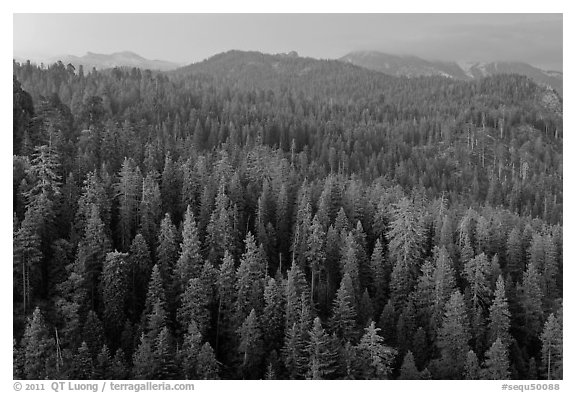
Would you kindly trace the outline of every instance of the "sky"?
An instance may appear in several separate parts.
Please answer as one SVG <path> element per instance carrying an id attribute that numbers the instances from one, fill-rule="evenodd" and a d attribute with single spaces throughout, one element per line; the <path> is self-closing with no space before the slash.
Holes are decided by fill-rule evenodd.
<path id="1" fill-rule="evenodd" d="M 13 14 L 13 55 L 18 58 L 43 59 L 66 54 L 81 56 L 87 52 L 110 53 L 129 50 L 149 59 L 159 59 L 184 64 L 200 61 L 218 53 L 233 49 L 278 53 L 296 51 L 302 56 L 333 59 L 358 50 L 374 50 L 393 54 L 418 56 L 430 60 L 461 61 L 522 61 L 544 69 L 562 71 L 563 49 L 562 14 Z"/>

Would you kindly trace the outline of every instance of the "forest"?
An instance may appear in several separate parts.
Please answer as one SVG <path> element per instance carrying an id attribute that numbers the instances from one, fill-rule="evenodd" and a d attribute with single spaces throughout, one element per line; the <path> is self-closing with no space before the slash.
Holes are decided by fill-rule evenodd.
<path id="1" fill-rule="evenodd" d="M 13 377 L 21 379 L 562 379 L 563 346 L 562 281 L 563 144 L 562 100 L 554 90 L 518 75 L 502 75 L 466 82 L 440 77 L 396 78 L 337 61 L 250 52 L 230 51 L 168 73 L 126 68 L 87 70 L 58 62 L 50 65 L 13 62 Z"/>

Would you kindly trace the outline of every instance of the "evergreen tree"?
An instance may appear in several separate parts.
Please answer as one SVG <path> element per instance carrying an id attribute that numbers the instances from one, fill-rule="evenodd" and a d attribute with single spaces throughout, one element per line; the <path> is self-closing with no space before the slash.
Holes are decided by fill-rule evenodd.
<path id="1" fill-rule="evenodd" d="M 474 307 L 481 305 L 483 306 L 487 304 L 488 299 L 491 295 L 491 290 L 489 282 L 490 268 L 490 262 L 484 253 L 481 254 L 470 260 L 465 264 L 465 272 L 466 278 L 470 285 L 473 303 Z"/>
<path id="2" fill-rule="evenodd" d="M 175 286 L 174 271 L 176 262 L 178 258 L 178 248 L 176 236 L 176 229 L 172 222 L 171 217 L 167 212 L 161 223 L 156 252 L 157 263 L 162 279 L 166 296 L 167 305 L 170 310 L 175 303 Z"/>
<path id="3" fill-rule="evenodd" d="M 378 314 L 384 306 L 384 302 L 388 292 L 388 287 L 390 272 L 389 267 L 384 258 L 383 247 L 379 237 L 375 244 L 370 262 L 370 266 L 373 276 L 371 290 L 375 310 Z"/>
<path id="4" fill-rule="evenodd" d="M 198 359 L 196 369 L 196 374 L 198 377 L 198 379 L 205 380 L 215 380 L 219 379 L 219 372 L 220 366 L 215 357 L 214 352 L 207 341 L 202 347 L 198 355 Z"/>
<path id="5" fill-rule="evenodd" d="M 185 289 L 190 279 L 199 277 L 203 264 L 200 252 L 200 241 L 198 235 L 198 231 L 192 210 L 188 205 L 185 215 L 182 233 L 182 239 L 180 256 L 176 264 L 175 274 L 179 282 L 179 287 L 182 292 Z"/>
<path id="6" fill-rule="evenodd" d="M 198 355 L 201 347 L 202 336 L 197 326 L 196 322 L 192 320 L 189 325 L 187 331 L 184 337 L 184 341 L 181 349 L 178 355 L 179 364 L 181 365 L 183 374 L 185 379 L 192 379 L 196 378 L 196 371 Z"/>
<path id="7" fill-rule="evenodd" d="M 138 167 L 136 167 L 132 159 L 125 158 L 119 173 L 119 181 L 116 187 L 116 195 L 119 205 L 119 222 L 120 242 L 122 250 L 127 251 L 131 241 L 134 236 L 137 223 L 137 216 L 139 204 L 141 197 L 142 178 Z"/>
<path id="8" fill-rule="evenodd" d="M 143 180 L 142 187 L 142 195 L 139 207 L 139 231 L 144 237 L 148 245 L 152 245 L 156 244 L 157 234 L 159 224 L 162 218 L 160 186 L 159 186 L 154 173 L 148 173 Z"/>
<path id="9" fill-rule="evenodd" d="M 514 227 L 510 232 L 508 236 L 506 247 L 507 263 L 507 270 L 515 283 L 521 278 L 521 275 L 524 270 L 524 255 L 522 243 L 522 238 L 519 227 Z"/>
<path id="10" fill-rule="evenodd" d="M 455 291 L 452 295 L 447 305 L 442 327 L 439 332 L 438 345 L 441 353 L 444 371 L 447 378 L 461 378 L 466 362 L 466 357 L 469 350 L 469 342 L 471 338 L 469 324 L 464 299 L 459 291 Z"/>
<path id="11" fill-rule="evenodd" d="M 398 351 L 383 344 L 383 337 L 377 334 L 380 329 L 375 327 L 375 323 L 373 321 L 366 329 L 358 345 L 356 351 L 357 357 L 360 364 L 361 375 L 363 379 L 387 379 L 392 370 L 391 365 Z"/>
<path id="12" fill-rule="evenodd" d="M 551 314 L 544 325 L 544 329 L 540 337 L 542 343 L 541 362 L 545 370 L 545 374 L 548 380 L 553 379 L 563 379 L 563 327 L 561 323 L 554 314 Z"/>
<path id="13" fill-rule="evenodd" d="M 135 352 L 133 358 L 133 362 L 132 375 L 134 379 L 150 379 L 154 378 L 155 370 L 156 367 L 155 358 L 151 343 L 149 339 L 146 335 L 142 335 L 139 346 Z"/>
<path id="14" fill-rule="evenodd" d="M 125 318 L 125 309 L 127 293 L 126 294 L 127 284 L 127 265 L 126 261 L 128 254 L 116 252 L 106 254 L 102 277 L 102 294 L 104 309 L 104 319 L 105 325 L 110 337 L 118 338 L 121 333 L 124 326 Z"/>
<path id="15" fill-rule="evenodd" d="M 216 273 L 210 263 L 206 262 L 199 278 L 191 278 L 182 299 L 182 304 L 178 311 L 178 320 L 181 326 L 186 327 L 193 321 L 197 323 L 200 333 L 205 336 L 210 326 L 211 318 L 211 310 L 214 300 Z"/>
<path id="16" fill-rule="evenodd" d="M 509 310 L 508 303 L 505 292 L 505 285 L 502 276 L 499 276 L 496 285 L 495 298 L 489 310 L 489 340 L 492 344 L 499 337 L 505 348 L 509 348 L 511 342 L 510 329 L 510 321 L 511 315 Z"/>
<path id="17" fill-rule="evenodd" d="M 120 347 L 116 352 L 112 361 L 110 368 L 109 374 L 109 378 L 115 380 L 124 380 L 129 378 L 129 372 L 126 363 L 125 355 L 123 350 Z"/>
<path id="18" fill-rule="evenodd" d="M 309 361 L 309 368 L 307 374 L 307 379 L 329 379 L 336 370 L 336 355 L 330 346 L 330 338 L 322 327 L 320 319 L 317 316 L 314 320 L 312 329 L 309 333 L 309 342 L 307 346 L 307 349 Z"/>
<path id="19" fill-rule="evenodd" d="M 20 295 L 23 307 L 23 312 L 26 313 L 28 308 L 32 302 L 32 298 L 35 289 L 40 289 L 41 277 L 41 264 L 42 260 L 41 241 L 37 231 L 38 226 L 32 214 L 27 211 L 25 218 L 14 237 L 14 264 L 13 269 L 14 275 L 13 279 L 15 286 L 15 296 Z"/>
<path id="20" fill-rule="evenodd" d="M 216 352 L 220 354 L 220 342 L 221 338 L 225 341 L 231 340 L 236 329 L 234 325 L 235 301 L 237 295 L 236 288 L 236 283 L 237 279 L 234 265 L 234 261 L 230 253 L 227 251 L 222 262 L 217 282 L 218 309 L 217 313 L 216 330 L 217 339 L 216 343 Z M 231 353 L 230 349 L 224 353 Z"/>
<path id="21" fill-rule="evenodd" d="M 237 272 L 237 299 L 236 304 L 237 322 L 246 318 L 252 308 L 258 310 L 262 310 L 262 295 L 264 287 L 263 279 L 264 279 L 264 262 L 261 252 L 256 246 L 254 238 L 252 234 L 248 233 L 245 241 L 246 249 L 241 259 L 240 266 Z"/>
<path id="22" fill-rule="evenodd" d="M 408 351 L 405 356 L 400 370 L 400 374 L 399 379 L 404 380 L 417 380 L 421 379 L 420 377 L 420 373 L 417 368 L 414 359 L 414 357 L 411 351 Z"/>
<path id="23" fill-rule="evenodd" d="M 310 230 L 310 235 L 307 240 L 307 245 L 306 258 L 311 274 L 311 296 L 313 301 L 318 299 L 317 289 L 319 280 L 320 278 L 321 270 L 324 270 L 326 258 L 325 249 L 326 235 L 320 222 L 318 216 L 314 216 Z"/>
<path id="24" fill-rule="evenodd" d="M 542 281 L 540 273 L 538 272 L 535 264 L 531 262 L 524 273 L 522 283 L 520 289 L 522 310 L 523 327 L 526 333 L 527 334 L 536 337 L 536 332 L 541 331 L 543 316 L 543 308 L 542 304 L 543 296 L 542 291 L 540 286 Z"/>
<path id="25" fill-rule="evenodd" d="M 269 353 L 273 350 L 280 350 L 284 336 L 285 316 L 285 295 L 282 283 L 278 283 L 274 278 L 270 278 L 264 290 L 264 307 L 262 319 L 263 336 L 265 353 Z"/>
<path id="26" fill-rule="evenodd" d="M 132 242 L 127 259 L 127 290 L 129 315 L 135 320 L 141 313 L 143 309 L 146 296 L 146 290 L 152 270 L 152 263 L 148 246 L 144 237 L 142 234 L 137 234 Z"/>
<path id="27" fill-rule="evenodd" d="M 26 379 L 44 379 L 49 376 L 46 374 L 46 363 L 55 350 L 53 342 L 51 338 L 43 316 L 39 308 L 37 306 L 31 317 L 25 330 L 22 346 L 24 353 L 24 365 L 23 369 Z"/>
<path id="28" fill-rule="evenodd" d="M 484 363 L 484 368 L 482 373 L 483 379 L 498 380 L 503 380 L 510 379 L 508 352 L 499 337 L 497 339 L 486 353 L 486 359 Z"/>
<path id="29" fill-rule="evenodd" d="M 112 372 L 112 365 L 113 365 L 109 349 L 105 344 L 97 357 L 92 376 L 91 378 L 98 380 L 106 379 L 110 379 Z"/>
<path id="30" fill-rule="evenodd" d="M 82 338 L 87 345 L 89 349 L 91 357 L 95 358 L 103 346 L 105 337 L 104 333 L 104 329 L 101 321 L 96 313 L 92 310 L 87 313 L 86 319 L 83 326 Z"/>
<path id="31" fill-rule="evenodd" d="M 240 372 L 243 378 L 251 379 L 258 378 L 260 374 L 260 367 L 262 360 L 263 350 L 262 335 L 256 313 L 253 308 L 250 313 L 238 331 L 238 334 L 240 338 L 238 350 L 241 357 L 241 367 Z"/>
<path id="32" fill-rule="evenodd" d="M 309 296 L 309 289 L 304 274 L 294 260 L 290 269 L 287 274 L 286 293 L 286 328 L 290 329 L 292 325 L 298 321 L 298 315 L 300 307 L 300 301 L 302 296 L 307 297 Z"/>
<path id="33" fill-rule="evenodd" d="M 75 379 L 84 380 L 91 379 L 93 375 L 94 371 L 92 356 L 86 342 L 82 342 L 81 346 L 78 350 L 74 358 L 73 374 Z"/>
<path id="34" fill-rule="evenodd" d="M 153 375 L 154 379 L 166 380 L 175 379 L 178 375 L 178 367 L 175 362 L 174 355 L 173 339 L 171 334 L 167 327 L 164 327 L 160 332 L 157 338 L 153 358 L 154 358 L 155 368 Z"/>
<path id="35" fill-rule="evenodd" d="M 468 354 L 467 352 L 466 363 L 464 373 L 464 379 L 469 380 L 476 380 L 481 379 L 481 371 L 478 360 L 477 356 L 473 350 L 469 350 Z"/>
<path id="36" fill-rule="evenodd" d="M 355 302 L 352 280 L 347 272 L 342 279 L 340 287 L 337 292 L 337 295 L 333 307 L 333 314 L 330 323 L 331 328 L 344 342 L 353 340 L 355 335 L 356 319 L 356 310 L 354 304 Z"/>

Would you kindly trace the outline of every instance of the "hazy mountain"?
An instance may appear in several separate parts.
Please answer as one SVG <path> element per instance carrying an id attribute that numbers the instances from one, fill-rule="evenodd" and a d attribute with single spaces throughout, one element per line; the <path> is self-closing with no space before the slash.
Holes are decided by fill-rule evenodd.
<path id="1" fill-rule="evenodd" d="M 526 76 L 538 83 L 550 86 L 562 96 L 562 72 L 542 70 L 525 63 L 517 62 L 453 62 L 431 61 L 414 56 L 399 56 L 373 51 L 350 52 L 339 60 L 391 75 L 412 77 L 423 76 L 441 76 L 458 79 L 469 80 L 499 74 L 518 74 Z"/>
<path id="2" fill-rule="evenodd" d="M 124 51 L 110 54 L 100 54 L 89 52 L 80 57 L 72 55 L 57 56 L 50 59 L 50 62 L 62 61 L 62 63 L 67 64 L 72 63 L 76 68 L 81 63 L 86 71 L 93 69 L 91 68 L 101 69 L 117 67 L 134 67 L 142 69 L 146 69 L 164 71 L 172 70 L 180 66 L 179 64 L 161 60 L 153 60 L 147 59 L 135 53 L 128 51 Z"/>

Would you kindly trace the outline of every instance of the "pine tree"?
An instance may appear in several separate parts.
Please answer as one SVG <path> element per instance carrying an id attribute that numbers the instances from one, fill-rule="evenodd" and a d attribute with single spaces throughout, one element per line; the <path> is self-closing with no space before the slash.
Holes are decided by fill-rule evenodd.
<path id="1" fill-rule="evenodd" d="M 83 287 L 86 292 L 89 308 L 96 309 L 100 305 L 98 297 L 100 282 L 100 278 L 106 255 L 110 250 L 110 244 L 104 229 L 104 224 L 100 218 L 98 207 L 92 204 L 92 213 L 86 225 L 86 229 L 85 234 L 79 245 L 76 261 L 76 271 L 82 277 Z"/>
<path id="2" fill-rule="evenodd" d="M 408 351 L 405 356 L 400 370 L 400 374 L 399 379 L 404 380 L 417 380 L 421 379 L 420 377 L 420 373 L 417 368 L 414 359 L 414 357 L 411 351 Z"/>
<path id="3" fill-rule="evenodd" d="M 104 379 L 110 379 L 112 371 L 112 361 L 110 352 L 107 346 L 105 344 L 96 358 L 96 362 L 91 379 L 101 380 Z"/>
<path id="4" fill-rule="evenodd" d="M 90 310 L 87 315 L 83 327 L 82 338 L 86 343 L 89 349 L 91 357 L 95 358 L 103 346 L 105 337 L 104 330 L 102 323 L 97 314 L 92 310 Z"/>
<path id="5" fill-rule="evenodd" d="M 262 319 L 263 336 L 265 352 L 269 353 L 273 350 L 280 350 L 284 336 L 285 316 L 285 292 L 282 283 L 278 283 L 274 278 L 270 278 L 264 290 L 264 307 Z"/>
<path id="6" fill-rule="evenodd" d="M 540 336 L 540 339 L 542 343 L 541 360 L 547 379 L 563 379 L 563 327 L 561 323 L 554 314 L 551 313 L 545 324 L 543 331 Z"/>
<path id="7" fill-rule="evenodd" d="M 190 279 L 199 277 L 203 264 L 200 252 L 200 241 L 198 235 L 198 231 L 193 213 L 191 207 L 188 205 L 186 212 L 182 232 L 182 239 L 180 256 L 176 264 L 175 274 L 179 282 L 180 291 L 184 291 Z"/>
<path id="8" fill-rule="evenodd" d="M 139 206 L 139 231 L 144 237 L 148 245 L 152 245 L 156 244 L 157 234 L 157 230 L 162 219 L 161 200 L 160 188 L 153 173 L 148 173 L 144 179 L 142 185 L 142 197 Z"/>
<path id="9" fill-rule="evenodd" d="M 436 330 L 440 327 L 444 313 L 444 309 L 456 287 L 456 281 L 455 274 L 450 257 L 447 250 L 443 247 L 436 250 L 435 255 L 434 284 L 434 309 L 432 325 L 435 330 Z"/>
<path id="10" fill-rule="evenodd" d="M 474 308 L 480 305 L 484 306 L 488 303 L 488 299 L 491 295 L 491 290 L 489 282 L 490 268 L 490 262 L 484 253 L 481 254 L 470 260 L 465 265 L 465 271 L 464 271 L 466 278 L 470 285 Z"/>
<path id="11" fill-rule="evenodd" d="M 73 374 L 75 379 L 83 380 L 92 379 L 94 368 L 93 363 L 92 356 L 86 342 L 83 342 L 81 346 L 78 350 L 74 358 Z"/>
<path id="12" fill-rule="evenodd" d="M 230 200 L 225 191 L 224 179 L 222 179 L 215 202 L 214 210 L 212 212 L 207 228 L 206 246 L 209 258 L 214 264 L 223 258 L 225 251 L 227 250 L 234 254 L 236 251 L 236 235 L 233 230 L 233 219 L 230 206 Z"/>
<path id="13" fill-rule="evenodd" d="M 198 359 L 196 369 L 196 374 L 198 377 L 198 379 L 205 380 L 215 380 L 219 379 L 219 372 L 220 366 L 215 357 L 213 349 L 207 341 L 202 347 L 198 355 Z"/>
<path id="14" fill-rule="evenodd" d="M 188 327 L 187 332 L 184 337 L 182 348 L 178 355 L 178 361 L 182 368 L 182 370 L 185 379 L 195 379 L 196 377 L 197 358 L 201 347 L 202 336 L 195 321 L 191 321 Z"/>
<path id="15" fill-rule="evenodd" d="M 230 253 L 226 250 L 220 269 L 219 275 L 217 281 L 217 287 L 218 305 L 216 331 L 217 336 L 216 347 L 216 352 L 220 354 L 220 343 L 222 339 L 225 342 L 232 340 L 236 329 L 234 316 L 235 310 L 235 300 L 237 295 L 236 286 L 237 277 L 234 265 L 234 261 Z M 224 353 L 231 353 L 230 348 Z"/>
<path id="16" fill-rule="evenodd" d="M 368 292 L 368 289 L 366 288 L 363 294 L 359 304 L 358 311 L 358 321 L 360 326 L 366 326 L 370 321 L 374 320 L 374 314 L 372 302 Z"/>
<path id="17" fill-rule="evenodd" d="M 254 238 L 252 234 L 248 233 L 245 240 L 246 248 L 241 260 L 237 273 L 237 287 L 236 320 L 240 321 L 246 318 L 252 308 L 258 310 L 262 310 L 262 295 L 264 287 L 263 278 L 264 280 L 264 268 L 265 264 L 260 251 L 256 246 Z"/>
<path id="18" fill-rule="evenodd" d="M 140 315 L 143 309 L 146 296 L 146 290 L 152 270 L 152 263 L 148 246 L 144 237 L 142 234 L 137 234 L 131 245 L 127 260 L 127 274 L 128 286 L 127 290 L 129 314 L 134 321 Z"/>
<path id="19" fill-rule="evenodd" d="M 325 250 L 326 234 L 318 217 L 319 216 L 314 216 L 310 230 L 310 234 L 307 240 L 306 261 L 307 259 L 308 266 L 311 272 L 311 297 L 313 302 L 318 299 L 317 287 L 321 272 L 325 267 L 326 257 Z"/>
<path id="20" fill-rule="evenodd" d="M 157 338 L 153 357 L 156 366 L 153 375 L 154 379 L 168 380 L 175 379 L 178 375 L 178 367 L 175 362 L 174 357 L 174 348 L 173 339 L 171 334 L 167 327 L 164 327 L 160 332 Z"/>
<path id="21" fill-rule="evenodd" d="M 312 329 L 309 333 L 309 342 L 306 347 L 309 360 L 309 367 L 306 375 L 307 379 L 330 379 L 330 378 L 336 370 L 336 355 L 330 346 L 330 338 L 322 327 L 320 319 L 317 316 L 314 320 Z"/>
<path id="22" fill-rule="evenodd" d="M 142 335 L 139 346 L 135 352 L 133 358 L 133 362 L 132 375 L 134 379 L 153 379 L 154 377 L 156 365 L 154 354 L 151 343 L 149 339 L 146 335 Z"/>
<path id="23" fill-rule="evenodd" d="M 330 323 L 331 330 L 337 334 L 344 342 L 353 340 L 355 335 L 356 319 L 356 314 L 353 285 L 349 274 L 347 272 L 342 279 L 340 287 L 337 292 L 337 295 L 333 307 L 333 314 Z"/>
<path id="24" fill-rule="evenodd" d="M 294 260 L 290 269 L 287 274 L 286 293 L 286 329 L 290 329 L 292 325 L 298 321 L 298 315 L 300 307 L 300 300 L 302 296 L 309 297 L 309 289 L 304 274 Z"/>
<path id="25" fill-rule="evenodd" d="M 165 157 L 164 169 L 162 173 L 161 184 L 162 211 L 166 212 L 178 223 L 180 215 L 179 212 L 180 193 L 181 187 L 178 170 L 179 169 L 175 164 L 169 152 Z"/>
<path id="26" fill-rule="evenodd" d="M 542 289 L 545 299 L 555 299 L 558 295 L 558 291 L 557 284 L 559 273 L 558 261 L 556 249 L 556 245 L 553 238 L 549 233 L 543 237 L 544 255 L 544 263 L 542 273 L 542 278 L 543 282 Z"/>
<path id="27" fill-rule="evenodd" d="M 124 352 L 120 347 L 116 352 L 113 359 L 112 358 L 112 363 L 110 367 L 109 378 L 113 380 L 124 380 L 129 378 L 129 375 Z"/>
<path id="28" fill-rule="evenodd" d="M 282 350 L 283 354 L 284 362 L 288 375 L 292 379 L 298 379 L 304 376 L 308 367 L 308 361 L 306 349 L 306 338 L 299 327 L 299 323 L 294 322 L 292 326 L 286 329 L 286 336 L 284 342 L 284 346 Z"/>
<path id="29" fill-rule="evenodd" d="M 500 339 L 498 337 L 486 354 L 486 359 L 484 363 L 484 368 L 482 373 L 483 379 L 498 380 L 503 380 L 510 379 L 508 352 Z"/>
<path id="30" fill-rule="evenodd" d="M 396 343 L 396 335 L 397 317 L 393 302 L 389 299 L 381 314 L 378 321 L 378 328 L 380 328 L 382 333 L 381 334 L 384 338 L 386 343 L 394 347 Z"/>
<path id="31" fill-rule="evenodd" d="M 119 181 L 116 185 L 116 195 L 119 205 L 119 219 L 120 243 L 123 251 L 127 251 L 136 228 L 137 222 L 137 214 L 142 191 L 142 177 L 139 168 L 135 166 L 134 161 L 128 158 L 125 158 L 119 173 Z"/>
<path id="32" fill-rule="evenodd" d="M 156 252 L 157 262 L 163 282 L 166 295 L 166 300 L 169 307 L 174 304 L 174 282 L 174 270 L 176 262 L 178 258 L 178 249 L 176 237 L 176 229 L 172 222 L 171 217 L 167 212 L 160 226 L 160 232 L 158 236 L 158 244 Z"/>
<path id="33" fill-rule="evenodd" d="M 251 379 L 258 378 L 260 374 L 260 367 L 262 360 L 263 350 L 262 335 L 257 318 L 255 310 L 253 308 L 250 313 L 238 331 L 238 334 L 240 338 L 238 350 L 241 357 L 241 368 L 240 372 L 243 378 Z"/>
<path id="34" fill-rule="evenodd" d="M 348 274 L 351 279 L 353 287 L 352 293 L 355 300 L 354 304 L 356 304 L 356 299 L 360 300 L 360 263 L 357 251 L 359 247 L 351 231 L 349 232 L 344 241 L 341 252 L 342 258 L 340 262 L 342 275 Z"/>
<path id="35" fill-rule="evenodd" d="M 391 366 L 397 351 L 389 346 L 384 345 L 382 337 L 378 333 L 379 329 L 375 327 L 375 323 L 373 322 L 365 329 L 365 332 L 360 341 L 356 349 L 357 356 L 360 364 L 361 375 L 363 379 L 387 379 L 392 370 Z"/>
<path id="36" fill-rule="evenodd" d="M 510 232 L 508 236 L 506 247 L 507 265 L 507 271 L 511 276 L 513 281 L 516 282 L 521 278 L 521 275 L 524 270 L 524 261 L 522 241 L 520 230 L 518 227 L 514 227 Z"/>
<path id="37" fill-rule="evenodd" d="M 540 286 L 542 281 L 540 273 L 538 272 L 535 264 L 531 262 L 527 268 L 523 275 L 522 286 L 520 287 L 521 303 L 523 311 L 522 318 L 524 322 L 523 327 L 528 335 L 536 337 L 536 332 L 541 331 L 543 316 L 543 308 L 542 304 L 543 296 L 542 291 Z"/>
<path id="38" fill-rule="evenodd" d="M 37 306 L 29 320 L 25 330 L 22 345 L 24 352 L 24 365 L 23 369 L 26 379 L 43 379 L 47 377 L 46 372 L 46 364 L 49 358 L 55 349 L 43 316 L 39 308 Z"/>
<path id="39" fill-rule="evenodd" d="M 197 323 L 200 333 L 205 336 L 210 326 L 211 316 L 211 309 L 214 302 L 215 283 L 216 279 L 216 273 L 210 262 L 206 262 L 202 271 L 200 277 L 190 279 L 188 286 L 182 297 L 182 304 L 178 311 L 178 321 L 182 327 L 187 327 L 193 320 Z"/>
<path id="40" fill-rule="evenodd" d="M 437 344 L 440 349 L 446 377 L 453 378 L 461 378 L 464 370 L 463 367 L 466 361 L 466 355 L 470 349 L 468 344 L 471 338 L 469 324 L 464 299 L 458 290 L 452 294 L 447 306 L 442 326 L 440 330 Z"/>
<path id="41" fill-rule="evenodd" d="M 397 306 L 402 306 L 407 299 L 408 294 L 412 289 L 415 283 L 418 272 L 419 261 L 422 254 L 425 235 L 425 230 L 420 217 L 420 213 L 413 204 L 406 198 L 402 198 L 399 203 L 394 206 L 393 220 L 390 224 L 390 230 L 386 235 L 389 242 L 389 249 L 390 255 L 394 263 L 391 279 L 391 287 L 394 299 Z"/>
<path id="42" fill-rule="evenodd" d="M 478 360 L 477 356 L 473 350 L 469 350 L 467 354 L 465 367 L 464 372 L 464 379 L 469 380 L 476 380 L 481 379 L 481 371 Z"/>
<path id="43" fill-rule="evenodd" d="M 153 266 L 148 285 L 144 310 L 141 316 L 145 317 L 151 313 L 155 304 L 160 303 L 164 307 L 166 304 L 166 296 L 164 288 L 163 280 L 161 276 L 160 270 L 157 264 Z"/>
<path id="44" fill-rule="evenodd" d="M 21 288 L 17 292 L 22 295 L 21 299 L 23 307 L 23 312 L 26 313 L 29 305 L 32 303 L 32 299 L 35 289 L 40 289 L 41 277 L 41 265 L 42 259 L 41 244 L 41 240 L 38 234 L 38 226 L 36 221 L 31 213 L 27 210 L 25 218 L 14 237 L 14 264 L 13 269 L 14 275 L 13 280 L 16 286 Z"/>
<path id="45" fill-rule="evenodd" d="M 110 337 L 118 338 L 122 331 L 126 317 L 124 312 L 125 308 L 127 295 L 126 291 L 127 287 L 127 265 L 126 261 L 128 254 L 116 252 L 106 254 L 102 277 L 102 296 L 104 308 L 104 319 L 105 325 Z"/>
<path id="46" fill-rule="evenodd" d="M 383 304 L 388 293 L 388 287 L 391 271 L 389 266 L 384 259 L 384 254 L 382 244 L 380 238 L 378 238 L 375 244 L 370 262 L 370 266 L 373 276 L 371 290 L 375 311 L 379 314 L 385 304 Z"/>
<path id="47" fill-rule="evenodd" d="M 510 321 L 511 317 L 505 292 L 505 285 L 502 276 L 499 276 L 496 285 L 495 298 L 489 310 L 489 340 L 491 344 L 498 338 L 500 338 L 505 348 L 509 348 L 511 342 L 510 327 Z"/>

